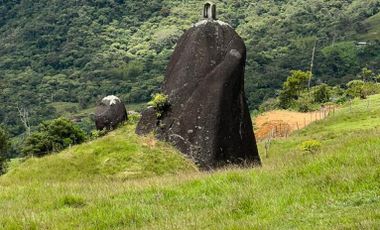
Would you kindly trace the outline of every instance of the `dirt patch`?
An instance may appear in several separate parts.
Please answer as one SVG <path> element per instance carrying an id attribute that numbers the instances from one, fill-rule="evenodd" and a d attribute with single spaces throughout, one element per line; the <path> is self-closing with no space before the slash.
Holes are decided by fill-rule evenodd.
<path id="1" fill-rule="evenodd" d="M 290 134 L 295 131 L 303 128 L 307 126 L 316 121 L 324 119 L 331 113 L 335 111 L 335 107 L 328 107 L 314 112 L 304 113 L 282 110 L 278 110 L 267 112 L 255 118 L 255 133 L 257 140 L 262 140 L 266 139 L 270 137 L 276 138 L 277 137 L 286 137 Z"/>

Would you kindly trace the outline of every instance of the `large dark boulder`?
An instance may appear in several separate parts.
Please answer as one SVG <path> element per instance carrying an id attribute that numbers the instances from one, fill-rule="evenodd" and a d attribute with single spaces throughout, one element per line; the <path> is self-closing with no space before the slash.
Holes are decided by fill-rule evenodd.
<path id="1" fill-rule="evenodd" d="M 186 32 L 180 39 L 168 65 L 165 79 L 162 89 L 163 93 L 169 96 L 170 108 L 157 118 L 151 108 L 142 114 L 142 118 L 137 127 L 136 132 L 141 135 L 154 131 L 158 138 L 171 143 L 197 163 L 203 169 L 213 168 L 227 164 L 249 164 L 253 163 L 260 164 L 260 160 L 253 131 L 252 123 L 244 93 L 244 74 L 246 54 L 245 44 L 236 32 L 227 24 L 216 20 L 208 19 L 200 22 Z"/>
<path id="2" fill-rule="evenodd" d="M 114 129 L 120 124 L 128 120 L 127 112 L 124 103 L 117 97 L 112 95 L 104 98 L 101 101 L 97 106 L 96 108 L 95 119 L 96 128 L 99 130 L 104 130 L 102 129 L 110 130 Z"/>

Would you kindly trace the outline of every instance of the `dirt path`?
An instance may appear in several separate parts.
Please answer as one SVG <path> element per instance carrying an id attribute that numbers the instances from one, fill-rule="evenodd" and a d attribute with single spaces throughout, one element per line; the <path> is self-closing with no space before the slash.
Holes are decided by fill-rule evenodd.
<path id="1" fill-rule="evenodd" d="M 325 119 L 331 112 L 335 111 L 335 108 L 324 108 L 319 111 L 304 113 L 282 110 L 278 110 L 267 112 L 255 118 L 255 132 L 256 138 L 260 141 L 269 138 L 271 135 L 273 138 L 278 137 L 287 137 L 291 133 L 295 131 L 303 128 L 307 126 L 313 122 L 318 120 Z"/>

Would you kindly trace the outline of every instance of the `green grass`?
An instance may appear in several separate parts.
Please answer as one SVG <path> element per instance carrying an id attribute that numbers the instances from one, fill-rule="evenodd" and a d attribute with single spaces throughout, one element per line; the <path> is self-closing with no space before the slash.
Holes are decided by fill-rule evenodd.
<path id="1" fill-rule="evenodd" d="M 134 133 L 134 125 L 128 124 L 121 128 L 100 139 L 73 147 L 59 154 L 55 154 L 42 158 L 30 158 L 23 162 L 20 160 L 12 163 L 9 171 L 4 178 L 5 181 L 11 178 L 11 183 L 14 183 L 16 178 L 18 183 L 35 181 L 64 182 L 76 180 L 96 180 L 100 177 L 123 180 L 133 178 L 139 178 L 188 171 L 194 171 L 195 166 L 187 160 L 172 147 L 167 144 L 156 141 L 153 136 L 141 138 Z"/>
<path id="2" fill-rule="evenodd" d="M 369 29 L 367 33 L 365 34 L 359 35 L 358 37 L 363 40 L 379 40 L 380 38 L 380 13 L 377 14 L 367 19 L 367 20 L 364 22 L 369 24 Z"/>
<path id="3" fill-rule="evenodd" d="M 8 174 L 0 178 L 0 229 L 186 229 L 380 229 L 380 95 L 369 97 L 370 105 L 367 109 L 367 101 L 355 100 L 351 106 L 347 105 L 326 120 L 317 122 L 307 128 L 296 133 L 286 140 L 277 140 L 272 143 L 268 157 L 264 157 L 264 145 L 260 142 L 259 147 L 263 161 L 263 167 L 250 169 L 229 168 L 210 173 L 199 172 L 165 143 L 155 142 L 152 137 L 140 138 L 133 134 L 133 126 L 128 125 L 99 140 L 76 147 L 59 154 L 39 159 L 32 159 L 14 164 Z M 301 151 L 302 143 L 309 140 L 318 140 L 322 145 L 321 150 L 313 154 Z"/>

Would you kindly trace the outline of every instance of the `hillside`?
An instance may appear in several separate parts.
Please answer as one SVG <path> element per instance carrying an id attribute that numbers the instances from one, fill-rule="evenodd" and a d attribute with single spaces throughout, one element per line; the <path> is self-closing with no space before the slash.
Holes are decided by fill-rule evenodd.
<path id="1" fill-rule="evenodd" d="M 26 131 L 19 119 L 17 107 L 25 108 L 30 113 L 30 122 L 34 127 L 44 120 L 56 117 L 63 113 L 55 105 L 70 102 L 74 111 L 93 107 L 96 101 L 109 94 L 115 94 L 128 103 L 139 103 L 148 101 L 152 93 L 158 91 L 165 72 L 166 65 L 177 41 L 184 31 L 199 20 L 203 2 L 196 0 L 183 1 L 161 0 L 140 1 L 134 0 L 85 0 L 81 1 L 73 0 L 62 1 L 54 0 L 13 0 L 0 2 L 0 123 L 5 126 L 14 137 Z M 361 33 L 362 23 L 380 12 L 380 0 L 352 0 L 348 1 L 332 0 L 305 0 L 287 1 L 268 0 L 250 1 L 218 0 L 218 18 L 232 25 L 246 42 L 248 53 L 245 87 L 250 109 L 256 109 L 264 99 L 275 96 L 277 90 L 293 69 L 309 70 L 313 46 L 317 40 L 314 82 L 326 82 L 332 85 L 343 84 L 352 79 L 366 66 L 376 71 L 379 67 L 380 44 L 374 43 L 367 47 L 361 48 L 355 46 L 356 35 Z M 378 37 L 371 35 L 371 40 Z"/>
<path id="2" fill-rule="evenodd" d="M 348 104 L 325 120 L 315 122 L 306 128 L 293 134 L 287 139 L 275 140 L 271 145 L 269 154 L 264 154 L 264 142 L 259 145 L 264 167 L 252 169 L 238 169 L 232 168 L 210 173 L 198 172 L 188 163 L 167 145 L 155 141 L 152 137 L 142 138 L 136 136 L 131 132 L 133 127 L 129 125 L 96 141 L 75 147 L 58 154 L 39 159 L 31 159 L 13 164 L 9 173 L 0 178 L 0 227 L 7 229 L 31 228 L 44 229 L 68 229 L 77 228 L 94 229 L 296 229 L 376 229 L 380 227 L 380 117 L 380 95 L 374 95 L 365 100 L 355 100 L 352 104 Z M 321 142 L 321 149 L 313 153 L 302 151 L 300 147 L 303 141 L 314 140 Z"/>
<path id="3" fill-rule="evenodd" d="M 380 37 L 380 13 L 377 14 L 371 17 L 364 21 L 364 26 L 366 26 L 367 27 L 365 33 L 361 34 L 359 34 L 359 38 L 363 40 L 369 40 L 369 41 L 378 39 L 379 41 Z"/>
<path id="4" fill-rule="evenodd" d="M 171 146 L 156 141 L 154 137 L 147 137 L 143 138 L 137 137 L 134 133 L 134 126 L 130 125 L 126 126 L 114 132 L 103 138 L 81 145 L 71 148 L 59 154 L 54 154 L 40 159 L 35 157 L 24 162 L 17 161 L 12 164 L 18 165 L 8 173 L 8 177 L 18 178 L 21 182 L 34 180 L 28 175 L 33 175 L 34 179 L 55 182 L 66 182 L 72 180 L 93 180 L 104 177 L 112 177 L 121 179 L 138 178 L 150 176 L 190 171 L 194 171 L 195 167 L 187 160 L 182 157 Z"/>

